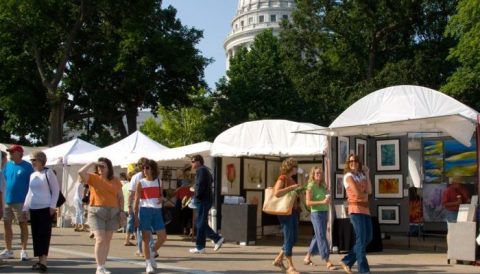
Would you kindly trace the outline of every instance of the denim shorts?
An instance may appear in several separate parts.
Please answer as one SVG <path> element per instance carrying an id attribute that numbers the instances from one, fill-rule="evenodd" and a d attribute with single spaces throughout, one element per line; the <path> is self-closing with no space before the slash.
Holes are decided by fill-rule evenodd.
<path id="1" fill-rule="evenodd" d="M 157 231 L 164 230 L 165 226 L 162 215 L 162 209 L 158 208 L 140 207 L 139 212 L 139 229 L 142 231 Z"/>

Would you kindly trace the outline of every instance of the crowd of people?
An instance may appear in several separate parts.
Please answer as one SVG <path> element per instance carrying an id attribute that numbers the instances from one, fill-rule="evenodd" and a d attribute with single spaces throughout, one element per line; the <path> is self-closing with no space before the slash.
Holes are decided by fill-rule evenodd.
<path id="1" fill-rule="evenodd" d="M 157 267 L 156 259 L 159 255 L 158 251 L 167 239 L 166 226 L 163 215 L 164 211 L 165 193 L 157 163 L 152 159 L 140 158 L 133 171 L 115 176 L 112 163 L 108 158 L 102 157 L 83 166 L 78 172 L 79 178 L 75 188 L 74 202 L 75 214 L 73 221 L 75 231 L 90 231 L 94 240 L 94 254 L 97 265 L 96 274 L 109 274 L 106 264 L 113 233 L 122 228 L 126 234 L 124 246 L 136 246 L 136 255 L 145 257 L 146 274 L 154 273 Z M 13 144 L 7 151 L 10 155 L 10 162 L 5 152 L 1 153 L 0 200 L 0 216 L 4 223 L 5 248 L 0 254 L 0 259 L 11 259 L 15 257 L 12 246 L 12 226 L 14 222 L 20 226 L 20 260 L 25 261 L 30 259 L 27 252 L 28 235 L 28 219 L 30 222 L 34 257 L 38 258 L 31 268 L 41 273 L 48 271 L 48 257 L 53 219 L 57 211 L 57 203 L 60 193 L 60 186 L 53 170 L 46 167 L 47 157 L 42 151 L 35 151 L 30 156 L 30 163 L 23 160 L 23 147 Z M 330 190 L 321 166 L 311 167 L 306 184 L 299 174 L 303 172 L 294 158 L 288 158 L 282 162 L 279 176 L 274 185 L 274 196 L 279 197 L 293 193 L 304 193 L 305 203 L 309 209 L 314 235 L 303 260 L 305 265 L 313 265 L 312 256 L 317 255 L 324 260 L 328 271 L 338 269 L 330 259 L 330 245 L 327 239 L 328 212 L 331 204 Z M 213 201 L 213 175 L 205 165 L 202 155 L 194 155 L 189 163 L 180 170 L 178 187 L 175 194 L 181 218 L 181 227 L 185 236 L 195 236 L 195 247 L 188 251 L 193 254 L 206 253 L 206 238 L 213 240 L 215 252 L 221 248 L 225 239 L 210 227 L 207 220 Z M 361 163 L 358 156 L 350 153 L 345 164 L 343 183 L 347 196 L 349 218 L 355 233 L 355 244 L 338 263 L 343 272 L 353 273 L 352 268 L 356 262 L 359 273 L 371 273 L 365 250 L 372 239 L 372 226 L 369 207 L 369 199 L 372 189 L 368 168 Z M 298 199 L 296 199 L 291 214 L 278 216 L 283 235 L 283 244 L 272 265 L 290 274 L 298 273 L 292 259 L 293 249 L 298 239 L 299 220 L 298 213 Z M 459 204 L 469 201 L 470 195 L 459 183 L 460 178 L 454 177 L 443 197 L 443 204 L 447 211 L 447 220 L 455 221 Z M 130 239 L 136 239 L 136 244 L 132 243 Z"/>

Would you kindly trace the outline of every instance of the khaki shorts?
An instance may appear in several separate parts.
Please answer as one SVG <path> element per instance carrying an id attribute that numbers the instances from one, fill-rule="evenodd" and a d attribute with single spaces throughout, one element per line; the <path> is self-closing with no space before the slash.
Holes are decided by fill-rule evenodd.
<path id="1" fill-rule="evenodd" d="M 11 222 L 14 220 L 19 223 L 27 221 L 22 213 L 23 207 L 23 203 L 17 203 L 13 204 L 7 204 L 5 205 L 4 214 L 4 221 Z"/>
<path id="2" fill-rule="evenodd" d="M 88 211 L 88 222 L 91 231 L 105 230 L 106 231 L 116 231 L 119 227 L 119 208 L 108 207 L 98 206 L 89 206 Z"/>

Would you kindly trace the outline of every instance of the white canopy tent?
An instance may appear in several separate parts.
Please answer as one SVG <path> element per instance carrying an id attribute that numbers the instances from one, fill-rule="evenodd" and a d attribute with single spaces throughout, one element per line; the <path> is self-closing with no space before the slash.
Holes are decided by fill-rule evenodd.
<path id="1" fill-rule="evenodd" d="M 280 157 L 297 156 L 313 156 L 324 155 L 328 149 L 328 141 L 326 137 L 317 135 L 307 134 L 292 134 L 292 132 L 318 130 L 325 130 L 325 128 L 320 126 L 308 123 L 302 123 L 285 120 L 259 120 L 240 124 L 225 131 L 216 137 L 212 145 L 211 152 L 211 156 L 222 157 L 262 156 L 276 156 Z"/>
<path id="2" fill-rule="evenodd" d="M 385 136 L 399 134 L 436 132 L 448 134 L 466 146 L 470 146 L 470 141 L 475 130 L 478 112 L 443 93 L 424 87 L 409 85 L 401 85 L 386 88 L 373 92 L 357 101 L 336 118 L 329 127 L 331 134 L 339 136 L 367 135 L 374 136 Z"/>
<path id="3" fill-rule="evenodd" d="M 157 161 L 161 165 L 167 164 L 171 166 L 182 166 L 186 163 L 190 161 L 190 156 L 194 155 L 199 154 L 203 156 L 207 165 L 211 167 L 210 152 L 211 147 L 212 143 L 205 141 L 201 142 L 179 147 L 167 149 L 163 151 L 157 155 L 151 155 L 150 158 Z"/>
<path id="4" fill-rule="evenodd" d="M 150 158 L 153 155 L 158 155 L 168 148 L 162 145 L 143 134 L 139 131 L 135 131 L 135 132 L 123 139 L 109 146 L 92 152 L 69 156 L 66 163 L 70 165 L 81 164 L 85 164 L 92 161 L 96 161 L 100 157 L 106 157 L 111 160 L 113 165 L 125 167 L 130 163 L 136 162 L 139 158 L 144 157 Z"/>

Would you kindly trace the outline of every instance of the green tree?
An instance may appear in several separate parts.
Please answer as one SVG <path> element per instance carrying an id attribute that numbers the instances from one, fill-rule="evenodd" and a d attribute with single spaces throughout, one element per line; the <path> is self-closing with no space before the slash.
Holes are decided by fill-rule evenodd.
<path id="1" fill-rule="evenodd" d="M 475 109 L 480 110 L 480 95 L 478 91 L 480 87 L 480 6 L 478 1 L 474 0 L 461 0 L 457 6 L 456 13 L 452 18 L 447 27 L 446 34 L 459 40 L 458 44 L 450 50 L 449 59 L 457 62 L 460 64 L 457 70 L 449 77 L 447 82 L 442 88 L 443 91 Z"/>
<path id="2" fill-rule="evenodd" d="M 405 84 L 417 84 L 438 89 L 454 67 L 451 62 L 445 61 L 450 46 L 454 43 L 453 39 L 446 38 L 442 35 L 449 17 L 453 11 L 456 1 L 433 1 L 427 0 L 405 1 L 391 1 L 387 0 L 373 1 L 298 0 L 297 5 L 298 9 L 293 13 L 293 22 L 284 25 L 285 30 L 281 32 L 282 52 L 285 67 L 296 88 L 309 106 L 316 106 L 308 110 L 313 123 L 328 125 L 349 105 L 361 97 L 377 89 L 392 85 Z"/>
<path id="3" fill-rule="evenodd" d="M 304 111 L 304 105 L 294 88 L 283 67 L 279 47 L 279 40 L 269 30 L 257 35 L 249 50 L 244 48 L 230 60 L 230 68 L 227 72 L 228 80 L 224 78 L 217 83 L 217 89 L 212 95 L 214 108 L 209 123 L 210 129 L 208 133 L 209 137 L 215 136 L 227 128 L 246 121 L 262 119 L 283 119 L 300 120 Z"/>

